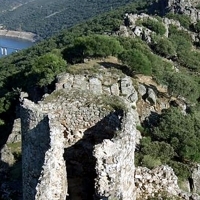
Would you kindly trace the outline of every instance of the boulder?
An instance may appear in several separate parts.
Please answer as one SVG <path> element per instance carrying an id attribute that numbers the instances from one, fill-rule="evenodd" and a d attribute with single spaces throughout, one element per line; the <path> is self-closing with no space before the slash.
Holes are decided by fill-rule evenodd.
<path id="1" fill-rule="evenodd" d="M 148 95 L 147 99 L 151 105 L 155 105 L 156 103 L 157 97 L 153 89 L 149 88 L 148 89 Z"/>
<path id="2" fill-rule="evenodd" d="M 141 96 L 145 95 L 147 91 L 146 87 L 142 84 L 139 84 L 138 87 L 138 91 Z"/>

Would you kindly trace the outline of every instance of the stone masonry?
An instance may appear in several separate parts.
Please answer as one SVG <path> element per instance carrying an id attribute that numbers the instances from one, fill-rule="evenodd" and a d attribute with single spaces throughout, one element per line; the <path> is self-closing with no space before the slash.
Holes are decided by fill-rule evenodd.
<path id="1" fill-rule="evenodd" d="M 57 90 L 50 95 L 45 97 L 44 100 L 36 104 L 24 98 L 21 108 L 22 134 L 23 170 L 23 187 L 24 199 L 51 200 L 55 200 L 75 199 L 79 200 L 106 199 L 114 199 L 135 200 L 134 189 L 134 156 L 136 132 L 136 123 L 138 123 L 138 115 L 129 102 L 137 99 L 137 94 L 129 77 L 122 78 L 112 84 L 108 83 L 110 89 L 113 93 L 118 94 L 123 93 L 122 97 L 108 94 L 108 90 L 103 90 L 102 81 L 97 77 L 88 78 L 68 75 L 67 82 L 58 83 Z M 136 93 L 135 97 L 128 98 Z M 61 88 L 58 88 L 59 84 Z"/>
<path id="2" fill-rule="evenodd" d="M 126 200 L 133 200 L 141 198 L 155 197 L 156 194 L 166 192 L 186 200 L 190 199 L 199 200 L 199 196 L 191 196 L 191 194 L 182 192 L 177 185 L 177 178 L 172 169 L 166 166 L 162 166 L 152 170 L 145 168 L 140 168 L 135 169 L 134 160 L 135 145 L 139 140 L 139 135 L 136 127 L 139 123 L 139 118 L 135 106 L 138 99 L 138 94 L 130 77 L 123 75 L 111 74 L 104 69 L 104 72 L 93 75 L 78 75 L 66 74 L 59 76 L 55 91 L 36 104 L 25 98 L 22 99 L 21 112 L 22 142 L 23 192 L 23 199 L 34 200 L 111 200 L 117 199 Z M 149 93 L 148 88 L 143 84 L 138 85 L 139 97 L 147 94 L 153 99 Z"/>

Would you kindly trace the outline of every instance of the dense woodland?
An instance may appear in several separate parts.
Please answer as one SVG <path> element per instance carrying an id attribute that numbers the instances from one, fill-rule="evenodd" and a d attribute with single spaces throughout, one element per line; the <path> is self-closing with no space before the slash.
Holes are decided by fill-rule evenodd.
<path id="1" fill-rule="evenodd" d="M 32 1 L 30 0 L 14 0 L 16 1 L 10 0 L 0 0 L 0 6 L 1 4 L 0 10 L 0 14 L 4 13 L 5 12 L 10 11 L 17 8 L 18 7 L 26 3 Z"/>
<path id="2" fill-rule="evenodd" d="M 115 0 L 81 0 L 83 1 L 75 0 L 35 0 L 16 8 L 16 9 L 7 11 L 0 13 L 0 24 L 3 24 L 7 29 L 16 30 L 21 30 L 25 31 L 32 32 L 38 35 L 38 39 L 45 38 L 59 32 L 61 29 L 65 29 L 71 27 L 76 24 L 85 21 L 85 20 L 104 12 L 112 10 L 118 7 L 126 4 L 132 2 L 131 0 L 123 0 L 119 1 Z"/>
<path id="3" fill-rule="evenodd" d="M 187 113 L 185 115 L 178 107 L 173 106 L 169 109 L 162 112 L 155 121 L 147 120 L 138 129 L 142 132 L 143 138 L 137 152 L 136 159 L 136 164 L 152 168 L 161 164 L 167 164 L 173 167 L 180 180 L 189 178 L 190 174 L 190 167 L 195 163 L 200 162 L 200 107 L 199 103 L 200 95 L 200 79 L 199 75 L 200 71 L 200 56 L 199 43 L 193 43 L 189 34 L 183 30 L 178 30 L 175 26 L 171 26 L 169 32 L 169 38 L 164 37 L 165 29 L 161 21 L 151 21 L 137 22 L 147 27 L 155 32 L 152 43 L 148 45 L 139 38 L 127 38 L 116 36 L 107 36 L 119 29 L 119 24 L 123 24 L 123 17 L 126 12 L 135 13 L 147 10 L 149 3 L 140 1 L 102 15 L 87 21 L 68 30 L 64 30 L 59 34 L 49 39 L 39 43 L 30 48 L 0 59 L 0 123 L 1 143 L 5 142 L 17 113 L 16 106 L 19 105 L 19 97 L 20 91 L 24 91 L 28 92 L 31 99 L 37 101 L 46 90 L 52 91 L 56 75 L 62 72 L 69 71 L 71 65 L 81 62 L 86 58 L 106 57 L 112 55 L 117 57 L 122 63 L 128 67 L 128 70 L 124 70 L 128 75 L 133 76 L 139 73 L 152 76 L 158 83 L 167 85 L 169 94 L 175 97 L 180 96 L 184 97 L 188 103 Z M 179 20 L 184 27 L 189 30 L 199 32 L 200 22 L 195 25 L 191 24 L 190 19 L 183 15 L 175 15 L 169 14 L 168 17 Z M 175 73 L 171 68 L 174 63 L 179 69 L 179 73 Z M 169 59 L 174 62 L 169 62 Z"/>

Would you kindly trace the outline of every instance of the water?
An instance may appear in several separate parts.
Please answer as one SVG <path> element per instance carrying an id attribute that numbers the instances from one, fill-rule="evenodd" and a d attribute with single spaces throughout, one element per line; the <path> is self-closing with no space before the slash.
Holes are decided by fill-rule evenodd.
<path id="1" fill-rule="evenodd" d="M 33 42 L 26 40 L 15 38 L 10 37 L 0 36 L 0 59 L 3 55 L 4 57 L 7 52 L 8 56 L 10 54 L 13 52 L 19 51 L 19 50 L 27 48 L 33 45 Z M 7 48 L 4 48 L 5 46 Z M 2 46 L 3 48 L 1 48 Z"/>

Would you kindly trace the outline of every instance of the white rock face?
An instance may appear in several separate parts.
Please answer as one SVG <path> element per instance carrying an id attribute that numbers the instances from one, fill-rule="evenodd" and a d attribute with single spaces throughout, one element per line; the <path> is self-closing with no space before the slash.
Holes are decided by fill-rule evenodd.
<path id="1" fill-rule="evenodd" d="M 14 120 L 13 128 L 11 133 L 8 138 L 7 143 L 7 144 L 12 143 L 21 142 L 21 120 L 19 119 L 15 119 L 17 120 Z"/>
<path id="2" fill-rule="evenodd" d="M 13 164 L 14 164 L 15 161 L 14 156 L 12 153 L 10 148 L 5 144 L 1 150 L 0 152 L 1 154 L 1 161 L 2 161 L 10 166 Z"/>
<path id="3" fill-rule="evenodd" d="M 65 200 L 65 199 L 67 195 L 67 181 L 66 176 L 67 178 L 65 162 L 63 157 L 64 151 L 64 138 L 62 132 L 63 127 L 58 124 L 59 123 L 54 122 L 50 122 L 51 127 L 50 128 L 50 148 L 45 154 L 44 162 L 42 171 L 41 172 L 38 183 L 36 187 L 36 191 L 35 200 L 42 200 L 46 199 L 59 200 Z"/>
<path id="4" fill-rule="evenodd" d="M 134 156 L 132 153 L 135 149 L 136 128 L 135 119 L 135 112 L 130 109 L 130 112 L 127 113 L 126 118 L 123 119 L 123 123 L 121 132 L 118 132 L 116 137 L 112 140 L 104 140 L 103 143 L 95 146 L 94 155 L 97 159 L 96 167 L 97 177 L 95 180 L 96 193 L 97 197 L 102 198 L 108 197 L 112 199 L 135 200 L 136 198 L 134 191 L 135 188 L 134 183 L 134 173 L 135 169 L 134 164 Z"/>

